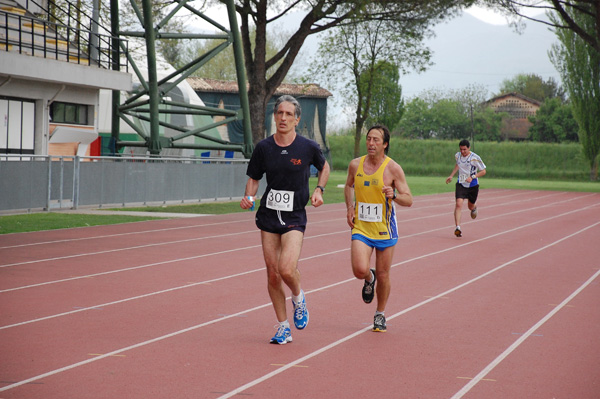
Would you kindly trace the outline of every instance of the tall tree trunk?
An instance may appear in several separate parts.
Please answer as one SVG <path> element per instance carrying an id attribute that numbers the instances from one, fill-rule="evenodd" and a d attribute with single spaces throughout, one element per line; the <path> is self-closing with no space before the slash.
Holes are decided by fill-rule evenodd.
<path id="1" fill-rule="evenodd" d="M 251 124 L 253 143 L 256 144 L 265 137 L 265 111 L 269 96 L 267 96 L 264 86 L 258 88 L 258 90 L 254 89 L 250 83 L 250 89 L 248 93 L 250 113 Z"/>
<path id="2" fill-rule="evenodd" d="M 593 161 L 591 162 L 590 177 L 590 181 L 597 181 L 598 179 L 598 170 L 599 162 L 598 157 Z"/>

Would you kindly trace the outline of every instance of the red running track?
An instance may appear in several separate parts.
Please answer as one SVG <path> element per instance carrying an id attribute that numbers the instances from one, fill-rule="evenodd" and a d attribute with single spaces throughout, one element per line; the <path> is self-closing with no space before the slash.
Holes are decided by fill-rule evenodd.
<path id="1" fill-rule="evenodd" d="M 600 194 L 485 189 L 480 194 L 478 218 L 473 222 L 464 211 L 462 238 L 453 237 L 453 194 L 417 197 L 412 208 L 397 209 L 400 235 L 391 272 L 393 287 L 386 311 L 388 333 L 370 332 L 375 304 L 365 305 L 361 299 L 362 282 L 353 278 L 349 262 L 349 235 L 343 203 L 309 209 L 309 223 L 299 265 L 311 319 L 305 331 L 292 330 L 294 342 L 281 346 L 268 344 L 276 322 L 267 292 L 259 235 L 251 213 L 166 220 L 0 236 L 0 398 L 218 398 L 241 397 L 268 398 L 363 398 L 367 397 L 475 399 L 540 398 L 600 399 L 600 245 Z"/>

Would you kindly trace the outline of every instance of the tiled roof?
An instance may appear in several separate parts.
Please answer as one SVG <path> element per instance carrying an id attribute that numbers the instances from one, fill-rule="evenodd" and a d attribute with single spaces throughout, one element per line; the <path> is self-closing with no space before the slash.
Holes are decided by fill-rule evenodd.
<path id="1" fill-rule="evenodd" d="M 541 104 L 540 102 L 536 100 L 516 92 L 513 92 L 509 93 L 505 93 L 492 98 L 484 103 L 491 103 L 498 100 L 508 97 L 515 97 L 523 100 L 538 106 L 542 105 Z"/>
<path id="2" fill-rule="evenodd" d="M 294 84 L 282 83 L 273 95 L 277 96 L 286 94 L 296 96 L 311 97 L 324 98 L 332 96 L 332 93 L 316 84 L 312 83 L 306 84 Z M 204 92 L 238 93 L 238 86 L 236 81 L 227 81 L 194 77 L 188 77 L 187 81 L 195 91 Z"/>

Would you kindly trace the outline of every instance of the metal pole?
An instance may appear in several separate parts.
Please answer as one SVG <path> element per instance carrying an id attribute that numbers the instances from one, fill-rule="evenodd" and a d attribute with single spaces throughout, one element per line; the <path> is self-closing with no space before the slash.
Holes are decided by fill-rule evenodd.
<path id="1" fill-rule="evenodd" d="M 142 2 L 145 32 L 147 57 L 148 71 L 149 96 L 150 120 L 150 138 L 148 146 L 151 155 L 158 155 L 161 149 L 161 145 L 159 139 L 159 111 L 158 84 L 156 64 L 156 51 L 155 47 L 156 35 L 156 31 L 153 24 L 152 3 L 150 0 L 143 0 Z"/>
<path id="2" fill-rule="evenodd" d="M 48 156 L 48 168 L 47 179 L 48 179 L 47 184 L 47 188 L 46 207 L 46 211 L 50 211 L 51 196 L 52 184 L 52 157 Z"/>
<path id="3" fill-rule="evenodd" d="M 73 170 L 73 190 L 72 209 L 78 209 L 79 199 L 80 176 L 80 157 L 76 156 L 74 159 Z"/>
<path id="4" fill-rule="evenodd" d="M 234 0 L 227 0 L 226 2 L 231 32 L 233 36 L 233 47 L 240 102 L 243 120 L 244 138 L 244 148 L 242 152 L 246 158 L 250 158 L 253 150 L 253 143 L 249 109 L 249 102 L 246 85 L 247 81 L 246 79 L 244 59 L 241 43 L 241 37 L 236 16 Z"/>
<path id="5" fill-rule="evenodd" d="M 118 37 L 120 29 L 119 26 L 119 5 L 118 0 L 111 0 L 111 16 L 112 44 L 112 69 L 119 72 L 120 66 L 120 46 Z M 118 142 L 120 133 L 120 126 L 119 107 L 121 98 L 120 97 L 120 90 L 112 90 L 112 105 L 111 134 L 109 146 L 110 151 L 110 155 L 115 156 L 117 152 L 116 143 Z"/>
<path id="6" fill-rule="evenodd" d="M 98 32 L 99 10 L 99 0 L 92 0 L 92 16 L 90 38 L 90 56 L 91 60 L 99 63 L 99 54 L 98 47 L 99 41 Z"/>

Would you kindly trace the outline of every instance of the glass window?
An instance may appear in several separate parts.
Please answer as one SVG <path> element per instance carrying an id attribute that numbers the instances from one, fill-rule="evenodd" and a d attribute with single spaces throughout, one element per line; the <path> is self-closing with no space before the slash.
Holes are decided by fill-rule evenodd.
<path id="1" fill-rule="evenodd" d="M 87 125 L 88 123 L 88 105 L 77 104 L 57 102 L 52 102 L 50 109 L 50 113 L 51 121 L 55 123 L 65 123 Z"/>

